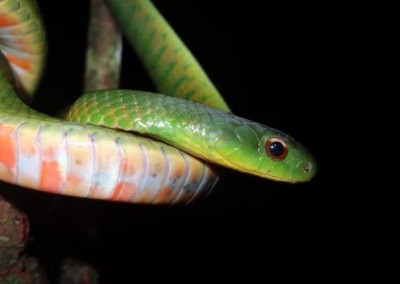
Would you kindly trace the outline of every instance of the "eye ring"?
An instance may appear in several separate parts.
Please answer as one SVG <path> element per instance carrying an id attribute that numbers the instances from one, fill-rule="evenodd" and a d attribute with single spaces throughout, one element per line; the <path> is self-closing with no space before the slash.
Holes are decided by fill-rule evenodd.
<path id="1" fill-rule="evenodd" d="M 266 153 L 272 160 L 276 161 L 280 161 L 284 160 L 287 156 L 288 152 L 288 148 L 285 142 L 282 140 L 278 138 L 271 138 L 266 142 L 265 149 Z"/>

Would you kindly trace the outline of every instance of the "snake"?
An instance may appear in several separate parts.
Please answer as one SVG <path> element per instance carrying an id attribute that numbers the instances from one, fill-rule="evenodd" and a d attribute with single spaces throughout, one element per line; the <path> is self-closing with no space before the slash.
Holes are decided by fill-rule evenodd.
<path id="1" fill-rule="evenodd" d="M 30 105 L 45 68 L 47 48 L 45 27 L 37 3 L 31 0 L 0 0 L 0 180 L 21 187 L 54 194 L 122 202 L 153 204 L 186 204 L 208 195 L 218 182 L 218 166 L 226 167 L 236 171 L 280 182 L 293 183 L 308 182 L 317 172 L 317 163 L 311 153 L 298 141 L 281 131 L 233 114 L 227 104 L 193 55 L 150 0 L 105 0 L 128 40 L 138 55 L 157 88 L 157 93 L 133 90 L 112 89 L 87 92 L 76 101 L 65 118 L 57 118 L 34 110 Z"/>

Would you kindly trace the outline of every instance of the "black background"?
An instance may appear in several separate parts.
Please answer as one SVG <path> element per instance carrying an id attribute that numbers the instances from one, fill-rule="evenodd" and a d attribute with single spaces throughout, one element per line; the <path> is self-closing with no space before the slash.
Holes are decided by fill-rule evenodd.
<path id="1" fill-rule="evenodd" d="M 374 166 L 359 159 L 368 146 L 358 141 L 367 129 L 361 124 L 354 124 L 354 105 L 351 101 L 351 92 L 345 88 L 345 82 L 351 78 L 351 62 L 344 60 L 349 43 L 343 23 L 347 16 L 342 10 L 323 4 L 304 5 L 299 3 L 290 5 L 252 1 L 234 3 L 215 1 L 157 1 L 155 4 L 192 51 L 236 114 L 285 131 L 306 145 L 315 156 L 319 165 L 319 173 L 310 183 L 294 185 L 281 184 L 227 170 L 221 169 L 221 179 L 213 194 L 200 203 L 187 206 L 160 207 L 103 202 L 48 195 L 2 184 L 0 193 L 29 214 L 31 221 L 31 241 L 27 250 L 41 260 L 51 279 L 57 280 L 60 261 L 70 255 L 88 262 L 99 270 L 101 283 L 124 283 L 128 281 L 142 283 L 175 280 L 192 281 L 214 279 L 235 280 L 241 277 L 267 280 L 274 276 L 284 278 L 288 276 L 314 278 L 316 270 L 329 278 L 337 277 L 354 270 L 353 263 L 365 253 L 357 231 L 367 218 L 359 205 L 363 196 L 353 193 L 365 178 L 373 174 Z M 49 34 L 49 56 L 44 78 L 34 106 L 44 112 L 53 113 L 82 94 L 83 67 L 87 30 L 88 1 L 39 1 Z M 121 87 L 153 91 L 154 87 L 130 47 L 125 44 L 124 49 Z"/>

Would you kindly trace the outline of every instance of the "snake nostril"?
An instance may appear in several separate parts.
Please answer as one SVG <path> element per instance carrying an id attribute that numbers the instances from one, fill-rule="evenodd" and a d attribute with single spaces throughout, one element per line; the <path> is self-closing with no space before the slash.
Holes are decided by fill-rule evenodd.
<path id="1" fill-rule="evenodd" d="M 309 172 L 311 168 L 312 167 L 308 164 L 306 164 L 304 168 L 305 173 L 306 172 Z"/>

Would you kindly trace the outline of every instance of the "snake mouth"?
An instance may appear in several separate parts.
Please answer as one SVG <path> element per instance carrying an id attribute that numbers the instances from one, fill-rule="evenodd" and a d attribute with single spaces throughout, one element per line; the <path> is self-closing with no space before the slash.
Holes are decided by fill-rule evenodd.
<path id="1" fill-rule="evenodd" d="M 270 179 L 278 182 L 282 182 L 294 184 L 299 183 L 305 182 L 305 180 L 297 180 L 289 178 L 283 178 L 275 175 L 269 174 L 261 173 L 254 171 L 248 172 L 250 173 L 257 176 Z"/>
<path id="2" fill-rule="evenodd" d="M 262 178 L 267 179 L 273 180 L 277 182 L 281 182 L 293 184 L 302 183 L 310 181 L 315 175 L 317 171 L 317 164 L 311 155 L 309 160 L 305 162 L 301 169 L 297 169 L 296 171 L 303 171 L 297 178 L 289 177 L 284 177 L 277 175 L 271 174 L 271 170 L 267 171 L 263 171 L 250 169 L 242 166 L 240 164 L 236 164 L 226 160 L 223 160 L 225 164 L 234 169 L 244 173 L 254 175 Z"/>
<path id="3" fill-rule="evenodd" d="M 272 175 L 274 174 L 249 169 L 233 163 L 229 161 L 225 160 L 224 161 L 222 165 L 229 168 L 237 170 L 243 173 L 252 175 L 260 177 L 265 179 L 269 179 L 277 182 L 281 182 L 293 184 L 300 183 L 308 181 L 308 179 L 306 180 L 298 180 L 291 178 L 284 178 L 277 175 Z M 214 161 L 210 161 L 214 163 L 216 162 Z"/>

